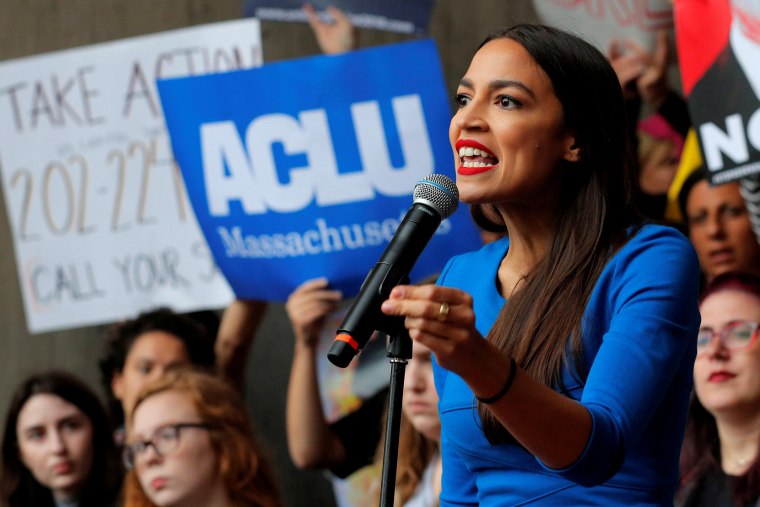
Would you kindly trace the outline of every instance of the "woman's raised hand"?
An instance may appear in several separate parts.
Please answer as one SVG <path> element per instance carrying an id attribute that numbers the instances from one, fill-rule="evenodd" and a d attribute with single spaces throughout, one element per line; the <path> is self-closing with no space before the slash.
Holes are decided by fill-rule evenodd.
<path id="1" fill-rule="evenodd" d="M 383 303 L 381 308 L 384 314 L 405 317 L 405 325 L 412 339 L 430 348 L 441 366 L 466 378 L 476 368 L 483 354 L 492 353 L 492 347 L 475 328 L 475 317 L 472 298 L 468 293 L 457 289 L 433 285 L 399 285 L 392 290 L 388 300 Z"/>

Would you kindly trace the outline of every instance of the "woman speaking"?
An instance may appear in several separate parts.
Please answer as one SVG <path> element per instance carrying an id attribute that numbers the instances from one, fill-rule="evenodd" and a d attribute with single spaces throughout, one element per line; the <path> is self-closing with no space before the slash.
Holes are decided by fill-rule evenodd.
<path id="1" fill-rule="evenodd" d="M 678 459 L 691 387 L 699 318 L 698 306 L 699 270 L 696 256 L 687 239 L 673 228 L 641 223 L 631 204 L 632 181 L 622 93 L 616 75 L 604 55 L 580 38 L 544 26 L 520 25 L 489 36 L 477 51 L 457 90 L 457 109 L 449 128 L 461 201 L 472 205 L 478 223 L 492 230 L 506 229 L 508 237 L 450 260 L 435 286 L 397 286 L 382 307 L 386 315 L 403 315 L 411 337 L 432 349 L 436 359 L 435 379 L 440 401 L 443 471 L 441 505 L 625 505 L 650 506 L 671 505 L 678 480 Z"/>

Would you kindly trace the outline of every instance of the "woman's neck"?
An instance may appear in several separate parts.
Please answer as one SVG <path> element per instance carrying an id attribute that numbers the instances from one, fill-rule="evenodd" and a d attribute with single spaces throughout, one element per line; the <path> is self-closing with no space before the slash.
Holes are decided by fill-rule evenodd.
<path id="1" fill-rule="evenodd" d="M 61 506 L 77 505 L 80 498 L 80 490 L 81 486 L 75 489 L 70 488 L 64 489 L 57 489 L 51 490 L 54 500 L 54 504 Z"/>
<path id="2" fill-rule="evenodd" d="M 440 447 L 433 456 L 433 465 L 434 467 L 432 477 L 432 485 L 435 496 L 437 499 L 439 497 L 442 489 L 442 460 L 440 451 Z"/>
<path id="3" fill-rule="evenodd" d="M 54 494 L 54 505 L 57 507 L 75 507 L 79 505 L 79 497 L 65 496 L 67 497 L 58 496 Z"/>
<path id="4" fill-rule="evenodd" d="M 508 299 L 530 275 L 547 254 L 555 230 L 554 226 L 555 220 L 554 214 L 544 210 L 533 213 L 513 213 L 505 211 L 503 217 L 509 232 L 509 249 L 499 268 L 499 280 L 503 297 Z"/>
<path id="5" fill-rule="evenodd" d="M 758 457 L 757 453 L 760 442 L 760 414 L 755 414 L 752 418 L 726 417 L 715 418 L 719 435 L 721 458 L 721 467 L 726 474 L 737 476 L 745 473 Z"/>
<path id="6" fill-rule="evenodd" d="M 187 507 L 192 507 L 198 505 L 202 505 L 205 507 L 234 507 L 234 505 L 230 499 L 224 484 L 219 480 L 214 487 L 207 491 L 202 500 L 196 497 L 191 499 L 192 505 L 188 505 Z"/>

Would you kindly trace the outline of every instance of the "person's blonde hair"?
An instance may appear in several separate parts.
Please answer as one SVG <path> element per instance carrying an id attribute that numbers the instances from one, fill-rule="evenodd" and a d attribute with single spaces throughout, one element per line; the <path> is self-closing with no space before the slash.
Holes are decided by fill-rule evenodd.
<path id="1" fill-rule="evenodd" d="M 201 371 L 183 367 L 170 370 L 162 377 L 145 388 L 138 397 L 132 415 L 143 401 L 161 392 L 172 391 L 186 395 L 193 403 L 201 420 L 211 428 L 209 433 L 211 444 L 218 458 L 219 468 L 218 472 L 223 481 L 228 495 L 233 504 L 260 507 L 281 507 L 278 489 L 270 466 L 255 438 L 241 397 L 234 388 L 221 379 Z M 139 507 L 154 506 L 140 486 L 136 473 L 133 469 L 127 476 L 125 484 L 125 507 Z"/>
<path id="2" fill-rule="evenodd" d="M 400 420 L 399 439 L 398 443 L 394 503 L 396 505 L 404 505 L 414 494 L 421 482 L 426 468 L 438 451 L 438 442 L 427 437 L 417 430 L 402 410 Z M 380 441 L 375 455 L 374 464 L 378 470 L 382 470 L 384 457 L 385 439 L 387 424 L 387 412 L 383 419 L 383 437 Z M 373 487 L 372 493 L 379 501 L 381 493 L 382 484 L 379 479 Z"/>

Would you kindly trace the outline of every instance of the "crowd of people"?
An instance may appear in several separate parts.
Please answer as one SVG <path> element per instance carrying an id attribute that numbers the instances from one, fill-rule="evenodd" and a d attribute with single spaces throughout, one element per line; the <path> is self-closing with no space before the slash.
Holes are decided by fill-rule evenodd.
<path id="1" fill-rule="evenodd" d="M 395 287 L 381 311 L 403 318 L 414 348 L 405 376 L 394 505 L 412 507 L 533 505 L 760 506 L 760 245 L 740 182 L 710 186 L 705 169 L 698 168 L 680 182 L 677 203 L 683 222 L 669 224 L 665 216 L 667 193 L 674 183 L 689 121 L 685 100 L 667 85 L 668 40 L 662 33 L 652 53 L 626 41 L 604 53 L 577 36 L 542 25 L 515 25 L 487 36 L 458 85 L 450 132 L 460 196 L 483 231 L 483 248 L 451 259 L 435 281 Z M 108 409 L 88 386 L 65 371 L 32 375 L 16 388 L 3 429 L 0 504 L 9 506 L 283 506 L 281 489 L 267 447 L 259 442 L 242 397 L 246 359 L 267 305 L 238 299 L 213 323 L 161 307 L 114 325 L 100 364 Z M 378 505 L 388 390 L 384 335 L 375 336 L 351 369 L 323 372 L 319 363 L 349 303 L 326 279 L 307 280 L 293 292 L 285 305 L 295 339 L 286 404 L 286 432 L 291 459 L 298 468 L 328 470 L 340 506 Z M 342 12 L 330 7 L 334 23 L 323 22 L 309 5 L 306 13 L 323 52 L 336 53 L 357 48 L 356 31 Z M 343 390 L 330 393 L 329 375 L 343 375 Z"/>

